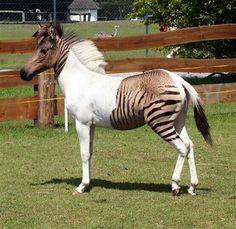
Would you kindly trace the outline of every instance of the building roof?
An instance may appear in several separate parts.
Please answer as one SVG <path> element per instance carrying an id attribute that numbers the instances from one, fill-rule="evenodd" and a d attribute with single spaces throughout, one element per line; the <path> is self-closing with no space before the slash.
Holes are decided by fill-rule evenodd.
<path id="1" fill-rule="evenodd" d="M 99 9 L 99 6 L 92 0 L 75 0 L 69 5 L 68 9 L 71 10 L 86 10 L 91 9 L 89 10 Z"/>

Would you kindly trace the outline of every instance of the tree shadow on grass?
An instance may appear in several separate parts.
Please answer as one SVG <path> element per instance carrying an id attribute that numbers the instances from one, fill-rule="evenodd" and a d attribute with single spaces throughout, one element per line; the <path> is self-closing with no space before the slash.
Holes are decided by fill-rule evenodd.
<path id="1" fill-rule="evenodd" d="M 171 191 L 171 185 L 169 184 L 165 184 L 145 183 L 141 183 L 133 182 L 135 183 L 127 182 L 116 182 L 107 180 L 99 179 L 93 179 L 92 178 L 90 188 L 86 191 L 90 192 L 94 187 L 98 187 L 108 189 L 120 190 L 133 191 L 140 191 L 159 192 L 163 192 L 170 193 Z M 54 178 L 48 181 L 42 183 L 36 184 L 31 184 L 34 185 L 38 185 L 57 184 L 61 184 L 63 183 L 75 186 L 76 188 L 80 183 L 81 179 L 71 177 L 71 178 L 62 179 L 60 178 Z M 188 186 L 183 186 L 181 187 L 182 193 L 187 193 Z M 199 188 L 197 189 L 206 192 L 210 192 L 211 190 L 207 188 Z"/>

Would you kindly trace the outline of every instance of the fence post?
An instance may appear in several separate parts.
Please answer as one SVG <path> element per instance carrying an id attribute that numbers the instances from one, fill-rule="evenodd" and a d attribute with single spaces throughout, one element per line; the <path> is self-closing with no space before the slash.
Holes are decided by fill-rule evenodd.
<path id="1" fill-rule="evenodd" d="M 53 70 L 50 70 L 43 72 L 38 75 L 38 97 L 39 101 L 38 104 L 38 118 L 36 123 L 37 127 L 41 128 L 46 127 L 52 127 L 54 124 L 54 119 L 55 101 L 50 99 L 55 97 L 55 88 L 54 75 Z"/>
<path id="2" fill-rule="evenodd" d="M 55 24 L 56 20 L 56 0 L 53 0 L 53 21 Z"/>

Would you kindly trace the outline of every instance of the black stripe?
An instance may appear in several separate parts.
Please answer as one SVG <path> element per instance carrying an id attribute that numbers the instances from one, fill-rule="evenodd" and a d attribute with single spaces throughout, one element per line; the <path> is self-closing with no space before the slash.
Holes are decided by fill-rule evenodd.
<path id="1" fill-rule="evenodd" d="M 177 88 L 177 86 L 175 85 L 165 85 L 166 88 Z"/>
<path id="2" fill-rule="evenodd" d="M 62 69 L 64 67 L 67 57 L 67 55 L 65 55 L 61 57 L 57 65 L 57 70 L 60 69 Z"/>
<path id="3" fill-rule="evenodd" d="M 118 113 L 120 100 L 120 88 L 118 88 L 116 96 L 116 103 L 117 103 L 116 107 L 112 112 L 112 120 L 115 124 L 117 129 L 119 125 L 120 125 L 118 117 Z"/>
<path id="4" fill-rule="evenodd" d="M 154 129 L 154 130 L 158 127 L 172 123 L 173 123 L 173 120 L 170 120 L 168 121 L 157 123 L 153 126 L 152 127 L 151 125 L 152 129 Z"/>
<path id="5" fill-rule="evenodd" d="M 146 93 L 147 92 L 143 92 L 142 96 L 140 98 L 140 100 L 139 98 L 137 105 L 138 103 L 138 106 L 144 97 Z"/>
<path id="6" fill-rule="evenodd" d="M 150 108 L 152 105 L 157 104 L 161 102 L 165 102 L 162 100 L 157 100 L 159 101 L 155 101 L 146 106 L 144 106 L 144 110 Z"/>
<path id="7" fill-rule="evenodd" d="M 160 103 L 165 103 L 163 105 L 159 107 L 159 108 L 169 105 L 173 105 L 178 103 L 182 101 L 183 100 L 157 100 L 159 101 L 155 101 L 144 107 L 144 110 L 150 108 L 152 105 Z"/>
<path id="8" fill-rule="evenodd" d="M 125 125 L 125 86 L 123 85 L 121 85 L 120 98 L 120 104 L 119 108 L 121 116 L 120 114 L 120 116 L 121 122 L 122 120 L 123 125 Z"/>
<path id="9" fill-rule="evenodd" d="M 164 104 L 163 106 L 172 105 L 176 104 L 182 101 L 180 100 L 161 100 L 165 103 Z"/>
<path id="10" fill-rule="evenodd" d="M 130 92 L 127 94 L 127 113 L 129 121 L 130 122 L 132 122 L 132 116 L 130 115 L 131 109 L 130 110 L 131 107 L 130 102 L 130 98 L 129 98 L 132 91 L 128 91 Z"/>
<path id="11" fill-rule="evenodd" d="M 112 126 L 117 128 L 118 126 L 116 120 L 114 116 L 115 114 L 114 113 L 114 109 L 111 114 L 110 119 Z"/>
<path id="12" fill-rule="evenodd" d="M 174 127 L 172 126 L 169 127 L 164 129 L 160 131 L 158 131 L 158 134 L 161 134 L 168 131 Z"/>
<path id="13" fill-rule="evenodd" d="M 178 135 L 176 137 L 169 139 L 165 139 L 165 141 L 169 142 L 177 139 L 181 139 L 180 138 Z"/>
<path id="14" fill-rule="evenodd" d="M 181 93 L 177 91 L 166 91 L 161 93 L 159 94 L 161 95 L 178 95 Z"/>
<path id="15" fill-rule="evenodd" d="M 139 91 L 135 94 L 134 98 L 132 106 L 131 106 L 134 120 L 137 121 L 135 112 L 134 107 L 135 102 L 137 97 L 139 93 Z"/>
<path id="16" fill-rule="evenodd" d="M 170 133 L 163 136 L 161 136 L 163 139 L 164 137 L 164 139 L 176 134 L 176 131 L 175 130 Z"/>
<path id="17" fill-rule="evenodd" d="M 123 112 L 123 119 L 127 126 L 129 126 L 128 115 L 128 111 L 127 107 L 128 109 L 127 104 L 128 106 L 127 101 L 127 94 L 126 92 L 123 96 L 123 108 L 122 106 Z"/>
<path id="18" fill-rule="evenodd" d="M 118 96 L 118 102 L 116 110 L 117 118 L 117 122 L 121 125 L 123 125 L 122 120 L 122 108 L 121 110 L 122 103 L 121 105 L 122 99 L 122 95 L 123 85 L 121 85 L 119 89 Z"/>
<path id="19" fill-rule="evenodd" d="M 58 77 L 65 65 L 65 63 L 67 59 L 68 55 L 69 47 L 71 47 L 75 44 L 79 42 L 79 39 L 75 37 L 71 36 L 65 36 L 61 39 L 57 39 L 56 42 L 56 44 L 58 48 L 58 51 L 59 57 L 57 61 L 57 62 L 54 67 L 55 75 L 57 77 Z"/>
<path id="20" fill-rule="evenodd" d="M 176 111 L 172 112 L 174 111 L 167 111 L 169 112 L 165 112 L 157 115 L 152 118 L 150 119 L 152 120 L 148 120 L 148 123 L 150 123 L 162 117 L 167 116 L 174 115 L 172 114 L 176 113 Z"/>
<path id="21" fill-rule="evenodd" d="M 152 110 L 147 113 L 147 117 L 151 116 L 151 115 L 157 111 L 161 110 L 161 108 L 159 107 L 154 107 Z"/>

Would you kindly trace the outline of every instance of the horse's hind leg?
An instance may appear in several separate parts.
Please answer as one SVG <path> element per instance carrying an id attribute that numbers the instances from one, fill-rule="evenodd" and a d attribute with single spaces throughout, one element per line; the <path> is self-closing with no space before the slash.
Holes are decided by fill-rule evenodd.
<path id="1" fill-rule="evenodd" d="M 198 185 L 198 180 L 195 162 L 194 155 L 194 149 L 193 144 L 187 132 L 185 125 L 185 118 L 186 112 L 183 110 L 180 115 L 175 125 L 176 130 L 180 136 L 189 146 L 189 152 L 187 156 L 189 167 L 191 183 L 189 188 L 188 190 L 189 194 L 193 195 L 197 195 L 195 193 L 196 186 Z M 187 111 L 187 106 L 186 109 Z"/>
<path id="2" fill-rule="evenodd" d="M 188 191 L 188 193 L 192 195 L 196 195 L 195 191 L 196 187 L 198 184 L 198 180 L 196 168 L 194 154 L 194 149 L 193 144 L 187 133 L 185 126 L 184 126 L 180 134 L 180 135 L 182 139 L 185 138 L 189 143 L 189 152 L 187 156 L 188 163 L 189 167 L 190 175 L 190 183 L 191 181 Z"/>
<path id="3" fill-rule="evenodd" d="M 168 116 L 167 119 L 161 122 L 158 122 L 158 120 L 151 122 L 149 122 L 147 117 L 147 122 L 149 125 L 153 130 L 155 132 L 162 138 L 166 141 L 173 145 L 179 154 L 172 178 L 172 190 L 174 195 L 178 195 L 180 192 L 180 188 L 179 184 L 182 171 L 185 159 L 189 152 L 189 144 L 181 139 L 180 136 L 176 130 L 174 125 L 174 121 L 172 121 L 168 120 Z"/>
<path id="4" fill-rule="evenodd" d="M 82 163 L 82 180 L 80 185 L 76 188 L 74 193 L 73 194 L 79 193 L 83 193 L 89 185 L 90 184 L 91 176 L 91 163 L 92 149 L 94 133 L 95 127 L 82 124 L 80 122 L 76 121 L 76 128 L 79 139 L 80 145 L 80 151 Z"/>
<path id="5" fill-rule="evenodd" d="M 189 153 L 189 146 L 188 142 L 184 141 L 179 137 L 179 138 L 174 139 L 171 141 L 169 141 L 170 144 L 174 146 L 178 153 L 179 153 L 175 168 L 172 177 L 172 190 L 174 195 L 178 195 L 180 191 L 180 188 L 179 183 L 181 179 L 181 175 L 185 160 Z"/>
<path id="6" fill-rule="evenodd" d="M 162 138 L 169 143 L 174 146 L 178 153 L 178 157 L 172 178 L 172 190 L 174 195 L 178 195 L 180 191 L 180 187 L 179 184 L 184 163 L 185 159 L 188 155 L 192 146 L 191 141 L 185 135 L 183 131 L 179 131 L 176 128 L 175 122 L 179 122 L 179 120 L 184 123 L 185 115 L 185 111 L 186 107 L 183 105 L 180 112 L 176 111 L 176 107 L 169 108 L 169 111 L 164 111 L 159 109 L 146 110 L 144 116 L 147 123 L 153 130 L 155 132 Z M 180 129 L 181 125 L 177 125 Z"/>

